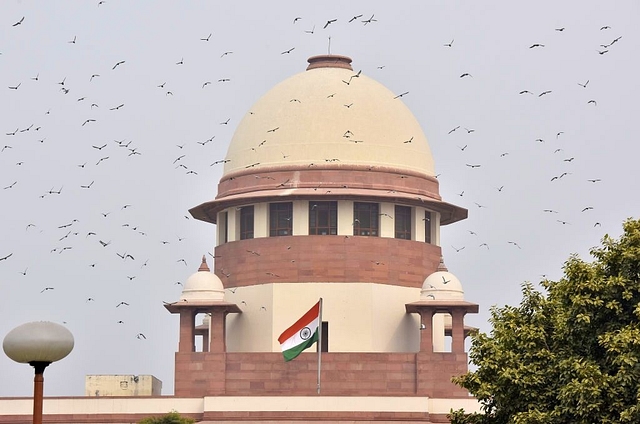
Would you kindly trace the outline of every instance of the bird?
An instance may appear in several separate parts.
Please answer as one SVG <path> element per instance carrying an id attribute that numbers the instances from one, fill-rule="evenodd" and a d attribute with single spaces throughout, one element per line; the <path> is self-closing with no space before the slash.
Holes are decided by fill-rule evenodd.
<path id="1" fill-rule="evenodd" d="M 562 161 L 569 162 L 570 162 L 574 160 L 575 159 L 574 157 L 570 157 L 570 158 L 565 159 Z"/>
<path id="2" fill-rule="evenodd" d="M 175 262 L 182 262 L 186 265 L 184 266 L 187 266 L 187 263 L 185 259 L 183 258 L 180 259 Z"/>
<path id="3" fill-rule="evenodd" d="M 522 248 L 518 245 L 519 244 L 513 241 L 508 241 L 508 243 L 513 245 L 519 248 L 520 249 Z"/>
<path id="4" fill-rule="evenodd" d="M 330 19 L 332 20 L 328 20 L 324 26 L 323 29 L 325 29 L 331 24 L 337 21 L 337 19 Z"/>
<path id="5" fill-rule="evenodd" d="M 75 44 L 76 42 L 76 36 L 74 36 L 72 40 L 68 41 L 68 43 Z"/>
<path id="6" fill-rule="evenodd" d="M 274 132 L 278 130 L 279 128 L 280 127 L 275 127 L 275 128 L 268 130 L 267 129 L 267 133 L 272 132 Z"/>
<path id="7" fill-rule="evenodd" d="M 461 247 L 462 248 L 457 248 L 454 246 L 451 247 L 457 252 L 459 252 L 465 248 L 465 246 Z"/>
<path id="8" fill-rule="evenodd" d="M 199 40 L 203 41 L 207 41 L 207 42 L 209 41 L 211 36 L 212 36 L 212 33 L 210 33 L 206 38 L 202 38 Z"/>
<path id="9" fill-rule="evenodd" d="M 480 247 L 486 247 L 488 251 L 489 249 L 489 247 L 487 243 L 483 243 L 478 246 Z"/>
<path id="10" fill-rule="evenodd" d="M 452 280 L 447 280 L 444 275 L 442 275 L 443 283 L 443 284 L 447 284 Z"/>
<path id="11" fill-rule="evenodd" d="M 184 64 L 183 59 L 182 57 L 181 60 L 177 62 L 176 61 L 176 65 L 182 65 Z"/>
<path id="12" fill-rule="evenodd" d="M 6 260 L 12 256 L 14 254 L 12 253 L 9 254 L 3 257 L 0 257 L 0 261 Z"/>
<path id="13" fill-rule="evenodd" d="M 233 53 L 233 51 L 225 51 L 221 56 L 221 58 L 225 56 Z"/>
<path id="14" fill-rule="evenodd" d="M 603 26 L 599 29 L 601 30 L 605 30 L 610 29 L 612 28 L 609 26 Z"/>
<path id="15" fill-rule="evenodd" d="M 578 85 L 584 88 L 586 88 L 589 83 L 589 80 L 587 80 L 584 84 L 578 83 Z"/>
<path id="16" fill-rule="evenodd" d="M 600 179 L 589 179 L 586 181 L 594 183 L 596 182 L 600 182 L 602 180 Z"/>
<path id="17" fill-rule="evenodd" d="M 404 144 L 411 143 L 413 141 L 414 137 L 412 136 L 410 139 L 403 142 Z"/>
<path id="18" fill-rule="evenodd" d="M 469 134 L 476 131 L 474 130 L 476 129 L 472 129 L 464 128 L 467 132 Z"/>
<path id="19" fill-rule="evenodd" d="M 93 180 L 90 184 L 86 185 L 82 185 L 79 187 L 86 189 L 92 188 L 90 187 L 92 186 L 94 182 Z"/>
<path id="20" fill-rule="evenodd" d="M 543 212 L 554 213 L 558 213 L 557 211 L 549 209 L 544 209 Z"/>
<path id="21" fill-rule="evenodd" d="M 444 46 L 448 47 L 452 47 L 453 43 L 454 43 L 454 39 L 451 39 L 453 40 L 449 43 L 444 44 Z"/>
<path id="22" fill-rule="evenodd" d="M 558 220 L 556 221 L 562 224 L 565 225 L 569 224 L 567 221 Z"/>
<path id="23" fill-rule="evenodd" d="M 480 208 L 482 208 L 487 207 L 476 202 L 473 202 Z"/>
<path id="24" fill-rule="evenodd" d="M 532 94 L 535 94 L 527 90 L 523 90 L 519 92 L 520 95 L 525 94 L 530 94 L 534 95 Z"/>
<path id="25" fill-rule="evenodd" d="M 598 55 L 603 55 L 609 51 L 605 49 L 606 50 L 595 50 L 600 54 Z"/>
<path id="26" fill-rule="evenodd" d="M 280 53 L 283 54 L 288 54 L 292 52 L 295 48 L 296 47 L 293 47 L 289 49 L 282 52 Z"/>
<path id="27" fill-rule="evenodd" d="M 211 84 L 211 81 L 205 81 L 207 82 L 203 83 L 202 88 L 204 88 L 206 86 Z"/>
<path id="28" fill-rule="evenodd" d="M 378 21 L 374 19 L 374 16 L 376 15 L 373 15 L 368 19 L 361 22 L 366 26 L 369 22 L 370 23 Z"/>
<path id="29" fill-rule="evenodd" d="M 460 128 L 460 126 L 456 126 L 456 127 L 452 129 L 447 133 L 450 134 L 454 132 L 458 129 Z"/>
<path id="30" fill-rule="evenodd" d="M 146 341 L 146 336 L 142 333 L 138 333 L 136 336 L 137 339 L 145 339 Z"/>
<path id="31" fill-rule="evenodd" d="M 479 164 L 467 164 L 465 165 L 471 168 L 478 168 L 482 166 Z"/>
<path id="32" fill-rule="evenodd" d="M 565 30 L 565 27 L 560 27 L 562 28 L 555 28 L 555 31 L 561 32 Z"/>
<path id="33" fill-rule="evenodd" d="M 544 44 L 534 43 L 536 44 L 532 44 L 529 48 L 545 47 L 545 45 Z"/>
<path id="34" fill-rule="evenodd" d="M 305 30 L 305 33 L 312 34 L 314 34 L 315 28 L 315 24 L 312 29 L 313 30 Z"/>
<path id="35" fill-rule="evenodd" d="M 462 74 L 461 74 L 459 78 L 470 77 L 472 77 L 472 75 L 468 73 L 464 73 Z"/>
<path id="36" fill-rule="evenodd" d="M 117 106 L 109 109 L 110 110 L 118 110 L 124 106 L 124 104 L 121 104 Z"/>
<path id="37" fill-rule="evenodd" d="M 12 26 L 15 27 L 22 24 L 25 18 L 24 15 L 20 20 L 13 24 Z"/>
<path id="38" fill-rule="evenodd" d="M 125 63 L 124 59 L 123 61 L 118 61 L 112 68 L 112 70 L 116 70 L 114 69 L 120 65 Z"/>
<path id="39" fill-rule="evenodd" d="M 46 292 L 44 291 L 54 290 L 54 288 L 52 287 L 45 287 L 40 293 Z"/>
<path id="40" fill-rule="evenodd" d="M 220 123 L 220 125 L 227 125 L 229 123 L 230 119 L 229 117 L 226 121 Z"/>
<path id="41" fill-rule="evenodd" d="M 461 198 L 464 194 L 464 189 L 462 192 L 456 194 L 458 194 Z"/>
<path id="42" fill-rule="evenodd" d="M 87 119 L 87 121 L 86 119 L 82 125 L 83 126 L 87 124 L 88 123 L 92 122 L 96 122 L 96 120 L 94 119 Z"/>
<path id="43" fill-rule="evenodd" d="M 15 86 L 8 86 L 9 89 L 17 90 L 20 87 L 21 83 L 20 83 Z"/>
<path id="44" fill-rule="evenodd" d="M 363 15 L 361 14 L 359 15 L 357 15 L 351 18 L 348 22 L 349 23 L 350 23 L 362 17 Z"/>
<path id="45" fill-rule="evenodd" d="M 117 307 L 115 308 L 122 306 L 129 306 L 129 303 L 123 301 L 121 302 L 115 306 Z"/>
<path id="46" fill-rule="evenodd" d="M 597 105 L 597 102 L 594 100 L 590 100 L 586 103 L 588 104 L 592 104 Z"/>
<path id="47" fill-rule="evenodd" d="M 546 90 L 548 91 L 544 91 L 539 94 L 538 97 L 542 97 L 544 95 L 549 94 L 553 91 L 549 90 Z"/>
<path id="48" fill-rule="evenodd" d="M 407 92 L 404 92 L 400 94 L 395 96 L 394 99 L 400 98 L 408 94 L 409 92 L 410 91 L 405 91 Z"/>
<path id="49" fill-rule="evenodd" d="M 461 147 L 459 145 L 458 148 L 460 148 L 461 151 L 464 151 L 468 146 L 469 145 L 465 145 Z"/>
<path id="50" fill-rule="evenodd" d="M 104 158 L 100 158 L 98 162 L 95 164 L 98 165 L 103 161 L 109 159 L 109 157 L 102 157 Z"/>
<path id="51" fill-rule="evenodd" d="M 98 150 L 102 150 L 103 148 L 107 146 L 107 144 L 103 144 L 105 145 L 99 146 L 92 145 L 92 147 Z"/>
<path id="52" fill-rule="evenodd" d="M 589 210 L 593 210 L 594 208 L 590 206 L 583 208 L 581 212 L 584 212 Z"/>

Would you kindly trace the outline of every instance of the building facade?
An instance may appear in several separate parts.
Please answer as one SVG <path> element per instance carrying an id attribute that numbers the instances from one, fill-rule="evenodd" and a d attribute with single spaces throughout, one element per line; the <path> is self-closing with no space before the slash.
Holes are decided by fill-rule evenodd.
<path id="1" fill-rule="evenodd" d="M 442 200 L 430 149 L 420 125 L 398 95 L 351 67 L 351 58 L 335 55 L 311 56 L 307 70 L 279 83 L 252 106 L 238 126 L 229 147 L 216 197 L 189 210 L 193 217 L 217 225 L 214 259 L 211 269 L 204 258 L 200 267 L 185 283 L 181 298 L 164 307 L 179 316 L 179 346 L 175 356 L 175 397 L 120 400 L 127 412 L 107 421 L 109 414 L 81 414 L 84 421 L 56 421 L 45 412 L 50 422 L 123 422 L 138 417 L 145 402 L 157 402 L 151 409 L 174 402 L 177 410 L 207 422 L 256 422 L 294 420 L 300 422 L 445 422 L 449 409 L 477 410 L 477 404 L 466 391 L 450 382 L 452 377 L 467 372 L 464 315 L 478 312 L 478 305 L 464 301 L 461 283 L 443 266 L 439 228 L 466 218 L 467 210 Z M 321 371 L 316 352 L 306 351 L 290 363 L 283 360 L 277 337 L 319 300 L 323 298 Z M 79 409 L 90 410 L 88 402 Z"/>

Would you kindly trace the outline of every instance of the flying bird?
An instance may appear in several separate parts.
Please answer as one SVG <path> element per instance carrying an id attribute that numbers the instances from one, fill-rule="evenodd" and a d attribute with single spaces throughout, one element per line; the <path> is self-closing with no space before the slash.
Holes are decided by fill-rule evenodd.
<path id="1" fill-rule="evenodd" d="M 212 34 L 211 32 L 206 38 L 202 38 L 199 40 L 203 41 L 207 41 L 207 42 L 209 41 Z"/>
<path id="2" fill-rule="evenodd" d="M 120 65 L 125 63 L 124 59 L 123 61 L 120 61 L 115 64 L 112 68 L 112 70 L 113 70 Z"/>
<path id="3" fill-rule="evenodd" d="M 577 84 L 584 88 L 586 88 L 589 83 L 589 80 L 588 80 L 583 84 L 579 83 Z"/>
<path id="4" fill-rule="evenodd" d="M 454 40 L 453 38 L 452 41 L 449 43 L 443 45 L 447 47 L 452 47 Z"/>
<path id="5" fill-rule="evenodd" d="M 330 19 L 332 20 L 328 20 L 324 26 L 323 29 L 325 29 L 331 24 L 337 21 L 337 19 Z"/>
<path id="6" fill-rule="evenodd" d="M 14 27 L 15 27 L 22 24 L 25 18 L 24 15 L 20 20 L 12 25 Z"/>
<path id="7" fill-rule="evenodd" d="M 537 43 L 533 44 L 528 48 L 546 47 L 545 46 L 545 45 Z"/>
<path id="8" fill-rule="evenodd" d="M 546 90 L 548 91 L 544 91 L 539 94 L 538 97 L 542 97 L 544 95 L 549 94 L 553 91 L 549 90 Z"/>
<path id="9" fill-rule="evenodd" d="M 407 92 L 404 92 L 400 94 L 395 96 L 394 99 L 400 98 L 408 94 L 409 92 L 410 91 L 405 91 Z"/>
<path id="10" fill-rule="evenodd" d="M 288 54 L 292 52 L 295 48 L 296 47 L 293 47 L 289 49 L 282 52 L 280 53 L 283 54 Z"/>

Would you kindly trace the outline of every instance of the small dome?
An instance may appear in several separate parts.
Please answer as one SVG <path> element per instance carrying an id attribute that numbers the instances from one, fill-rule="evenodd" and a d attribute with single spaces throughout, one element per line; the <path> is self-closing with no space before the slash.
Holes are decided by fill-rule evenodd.
<path id="1" fill-rule="evenodd" d="M 464 300 L 464 292 L 461 284 L 459 280 L 454 274 L 450 273 L 444 264 L 443 258 L 441 258 L 437 271 L 428 276 L 424 281 L 420 296 L 421 300 Z"/>
<path id="2" fill-rule="evenodd" d="M 328 162 L 341 166 L 355 165 L 388 167 L 429 176 L 435 175 L 433 158 L 427 140 L 419 123 L 400 97 L 373 79 L 352 70 L 349 57 L 334 55 L 324 55 L 310 58 L 308 70 L 288 78 L 274 87 L 256 102 L 239 124 L 231 141 L 224 166 L 224 176 L 249 169 L 258 172 L 263 169 L 301 167 Z"/>
<path id="3" fill-rule="evenodd" d="M 224 301 L 224 287 L 219 277 L 212 273 L 208 267 L 205 256 L 203 256 L 201 265 L 197 272 L 190 276 L 185 283 L 180 297 L 180 301 L 195 302 Z"/>

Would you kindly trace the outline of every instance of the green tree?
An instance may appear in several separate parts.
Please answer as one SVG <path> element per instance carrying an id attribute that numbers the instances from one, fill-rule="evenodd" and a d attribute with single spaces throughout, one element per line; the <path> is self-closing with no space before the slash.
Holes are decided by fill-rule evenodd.
<path id="1" fill-rule="evenodd" d="M 619 239 L 604 236 L 601 246 L 593 248 L 590 252 L 594 260 L 588 264 L 574 255 L 565 262 L 563 278 L 556 282 L 546 280 L 541 283 L 546 292 L 537 291 L 530 282 L 523 285 L 523 299 L 518 307 L 492 307 L 490 322 L 494 328 L 489 335 L 481 333 L 474 335 L 469 355 L 477 369 L 453 380 L 477 398 L 482 407 L 482 413 L 466 414 L 461 410 L 451 412 L 450 418 L 453 424 L 552 423 L 640 423 L 640 220 L 629 219 L 623 225 L 623 233 Z"/>
<path id="2" fill-rule="evenodd" d="M 144 419 L 139 422 L 139 424 L 191 424 L 195 423 L 195 420 L 191 418 L 181 417 L 179 413 L 175 411 L 171 411 L 171 412 L 165 415 L 158 417 L 149 417 Z"/>

